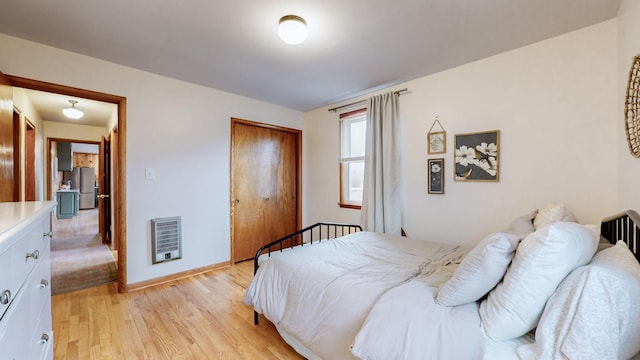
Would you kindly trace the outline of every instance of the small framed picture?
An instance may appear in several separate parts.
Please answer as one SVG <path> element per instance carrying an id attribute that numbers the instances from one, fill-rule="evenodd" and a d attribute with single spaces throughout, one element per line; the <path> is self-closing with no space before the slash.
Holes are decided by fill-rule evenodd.
<path id="1" fill-rule="evenodd" d="M 455 134 L 455 169 L 454 179 L 457 181 L 499 181 L 500 147 L 500 130 L 462 134 Z"/>
<path id="2" fill-rule="evenodd" d="M 444 154 L 446 151 L 446 131 L 441 131 L 439 132 L 431 132 L 427 134 L 428 154 Z"/>
<path id="3" fill-rule="evenodd" d="M 439 158 L 435 159 L 428 159 L 428 194 L 444 194 L 444 158 Z"/>

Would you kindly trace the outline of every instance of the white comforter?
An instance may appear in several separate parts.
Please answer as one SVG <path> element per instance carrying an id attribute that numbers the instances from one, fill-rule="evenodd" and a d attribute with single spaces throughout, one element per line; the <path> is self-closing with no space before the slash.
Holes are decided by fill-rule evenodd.
<path id="1" fill-rule="evenodd" d="M 244 303 L 251 306 L 323 359 L 353 359 L 355 355 L 367 359 L 418 358 L 435 354 L 449 354 L 458 358 L 469 358 L 482 353 L 482 340 L 476 303 L 454 308 L 442 307 L 434 303 L 435 288 L 449 278 L 452 270 L 444 266 L 461 258 L 465 252 L 462 248 L 368 232 L 359 232 L 341 238 L 262 257 L 260 267 L 245 294 Z"/>
<path id="2" fill-rule="evenodd" d="M 388 291 L 377 301 L 359 332 L 352 347 L 352 353 L 361 359 L 482 359 L 484 342 L 480 330 L 480 319 L 478 315 L 478 304 L 474 302 L 459 306 L 452 307 L 440 306 L 434 302 L 439 287 L 450 278 L 455 267 L 443 267 L 430 274 L 420 274 L 415 278 Z"/>

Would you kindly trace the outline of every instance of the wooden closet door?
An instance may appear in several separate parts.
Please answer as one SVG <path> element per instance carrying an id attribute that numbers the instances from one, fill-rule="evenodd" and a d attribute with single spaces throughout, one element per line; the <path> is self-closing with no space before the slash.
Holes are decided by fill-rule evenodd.
<path id="1" fill-rule="evenodd" d="M 271 192 L 272 196 L 269 203 L 270 223 L 270 233 L 271 241 L 278 239 L 297 230 L 296 216 L 297 190 L 296 184 L 297 182 L 297 140 L 295 134 L 273 130 L 271 132 L 271 141 L 276 149 L 273 153 L 274 157 L 273 161 L 271 181 Z"/>
<path id="2" fill-rule="evenodd" d="M 259 247 L 297 229 L 298 225 L 298 138 L 296 134 L 241 122 L 233 122 L 232 127 L 232 220 L 233 262 L 252 259 Z"/>

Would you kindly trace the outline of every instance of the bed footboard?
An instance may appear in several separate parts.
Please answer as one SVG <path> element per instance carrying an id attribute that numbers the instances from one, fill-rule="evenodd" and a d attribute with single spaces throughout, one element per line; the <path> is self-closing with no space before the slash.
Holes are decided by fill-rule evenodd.
<path id="1" fill-rule="evenodd" d="M 640 216 L 636 211 L 628 210 L 622 213 L 603 219 L 601 225 L 601 234 L 610 242 L 614 244 L 620 240 L 624 241 L 635 255 L 640 263 L 640 254 L 638 250 L 640 250 Z"/>
<path id="2" fill-rule="evenodd" d="M 315 242 L 336 238 L 363 230 L 360 225 L 337 223 L 320 222 L 302 229 L 281 238 L 265 245 L 257 251 L 254 260 L 254 276 L 259 267 L 259 257 L 265 253 L 269 257 L 273 251 L 282 251 L 289 248 L 293 248 L 299 246 L 311 245 Z M 258 325 L 258 313 L 254 311 L 254 324 Z"/>

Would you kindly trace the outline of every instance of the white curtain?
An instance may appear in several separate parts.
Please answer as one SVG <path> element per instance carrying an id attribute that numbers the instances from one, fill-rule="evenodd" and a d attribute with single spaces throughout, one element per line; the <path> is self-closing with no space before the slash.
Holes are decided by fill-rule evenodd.
<path id="1" fill-rule="evenodd" d="M 368 101 L 365 162 L 361 224 L 365 230 L 400 235 L 402 230 L 402 192 L 401 169 L 400 124 L 398 102 L 399 95 L 394 92 L 373 96 Z"/>

